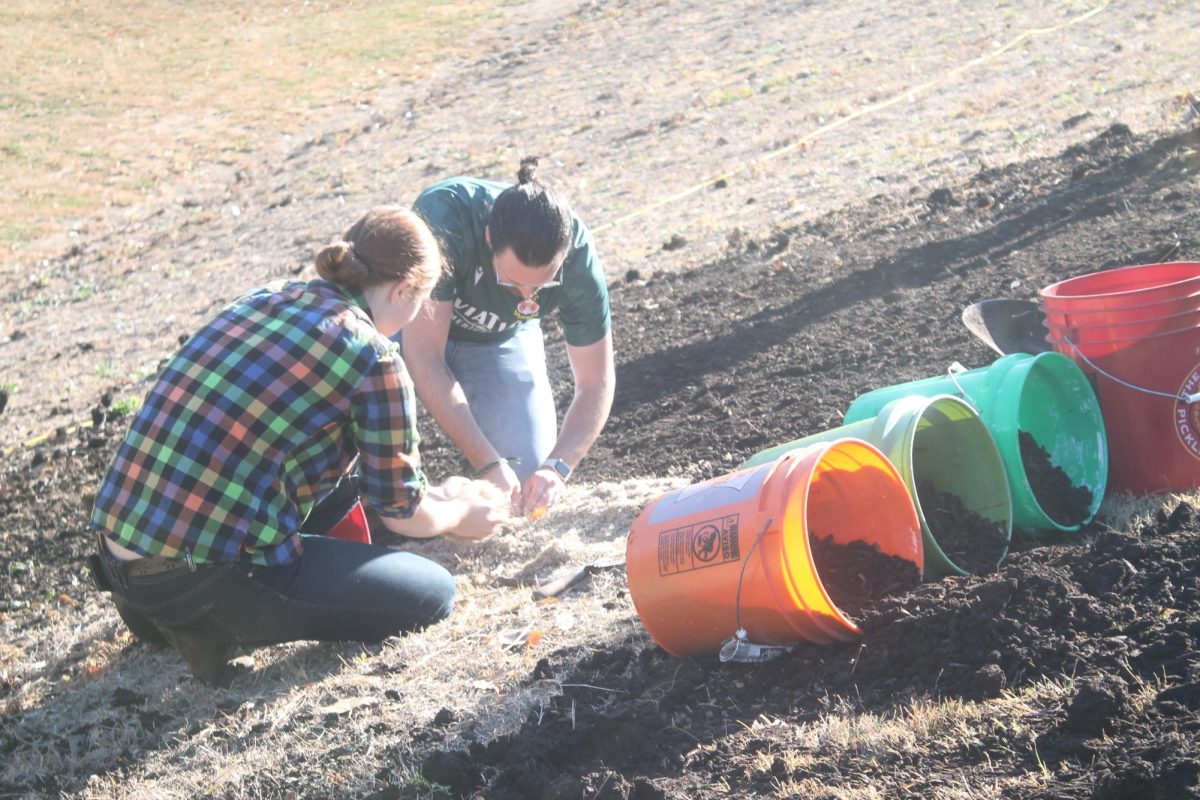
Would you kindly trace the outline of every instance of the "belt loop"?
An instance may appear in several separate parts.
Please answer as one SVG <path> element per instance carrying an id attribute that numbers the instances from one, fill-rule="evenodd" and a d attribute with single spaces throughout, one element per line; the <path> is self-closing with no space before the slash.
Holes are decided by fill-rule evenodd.
<path id="1" fill-rule="evenodd" d="M 115 558 L 107 546 L 107 538 L 103 533 L 98 531 L 99 559 L 110 583 L 119 588 L 124 595 L 128 589 L 127 577 L 122 563 Z"/>

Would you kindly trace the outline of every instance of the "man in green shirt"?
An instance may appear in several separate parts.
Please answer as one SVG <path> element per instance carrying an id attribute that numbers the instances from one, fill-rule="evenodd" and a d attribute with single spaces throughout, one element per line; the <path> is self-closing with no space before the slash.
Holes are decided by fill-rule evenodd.
<path id="1" fill-rule="evenodd" d="M 428 223 L 439 240 L 450 271 L 436 286 L 424 311 L 404 330 L 402 347 L 419 399 L 477 472 L 509 494 L 517 511 L 538 516 L 558 500 L 568 477 L 588 451 L 609 417 L 615 383 L 608 291 L 590 232 L 554 190 L 536 178 L 537 158 L 525 158 L 514 186 L 465 177 L 448 179 L 423 190 L 412 207 Z M 559 428 L 546 366 L 540 319 L 558 308 L 574 379 L 574 396 Z"/>

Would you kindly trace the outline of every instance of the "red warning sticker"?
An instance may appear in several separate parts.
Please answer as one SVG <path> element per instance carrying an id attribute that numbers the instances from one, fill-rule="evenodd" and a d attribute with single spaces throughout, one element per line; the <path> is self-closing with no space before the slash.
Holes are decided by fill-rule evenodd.
<path id="1" fill-rule="evenodd" d="M 739 514 L 733 514 L 665 531 L 659 534 L 658 554 L 660 575 L 665 576 L 741 560 L 738 537 L 739 523 Z"/>

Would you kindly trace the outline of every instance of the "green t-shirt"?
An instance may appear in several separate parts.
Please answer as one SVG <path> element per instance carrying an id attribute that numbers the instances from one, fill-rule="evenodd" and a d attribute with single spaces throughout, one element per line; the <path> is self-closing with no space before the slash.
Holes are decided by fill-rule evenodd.
<path id="1" fill-rule="evenodd" d="M 428 223 L 439 240 L 451 273 L 440 280 L 431 294 L 435 300 L 454 302 L 449 339 L 479 343 L 499 342 L 511 337 L 520 328 L 558 308 L 566 341 L 573 346 L 587 346 L 601 340 L 610 328 L 610 312 L 607 286 L 589 229 L 576 217 L 572 215 L 573 238 L 562 268 L 562 286 L 538 290 L 535 299 L 540 309 L 532 319 L 519 319 L 515 310 L 520 299 L 497 284 L 490 250 L 484 234 L 494 199 L 508 186 L 494 182 L 458 176 L 430 186 L 419 195 L 412 208 Z"/>

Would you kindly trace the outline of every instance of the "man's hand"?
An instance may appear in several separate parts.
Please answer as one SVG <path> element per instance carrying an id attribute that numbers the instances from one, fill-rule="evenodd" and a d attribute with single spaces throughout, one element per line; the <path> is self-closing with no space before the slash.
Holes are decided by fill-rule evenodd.
<path id="1" fill-rule="evenodd" d="M 542 467 L 535 471 L 527 480 L 521 491 L 521 505 L 522 513 L 532 520 L 539 518 L 547 512 L 553 505 L 559 501 L 565 492 L 565 484 L 563 478 L 555 471 L 548 467 Z"/>

